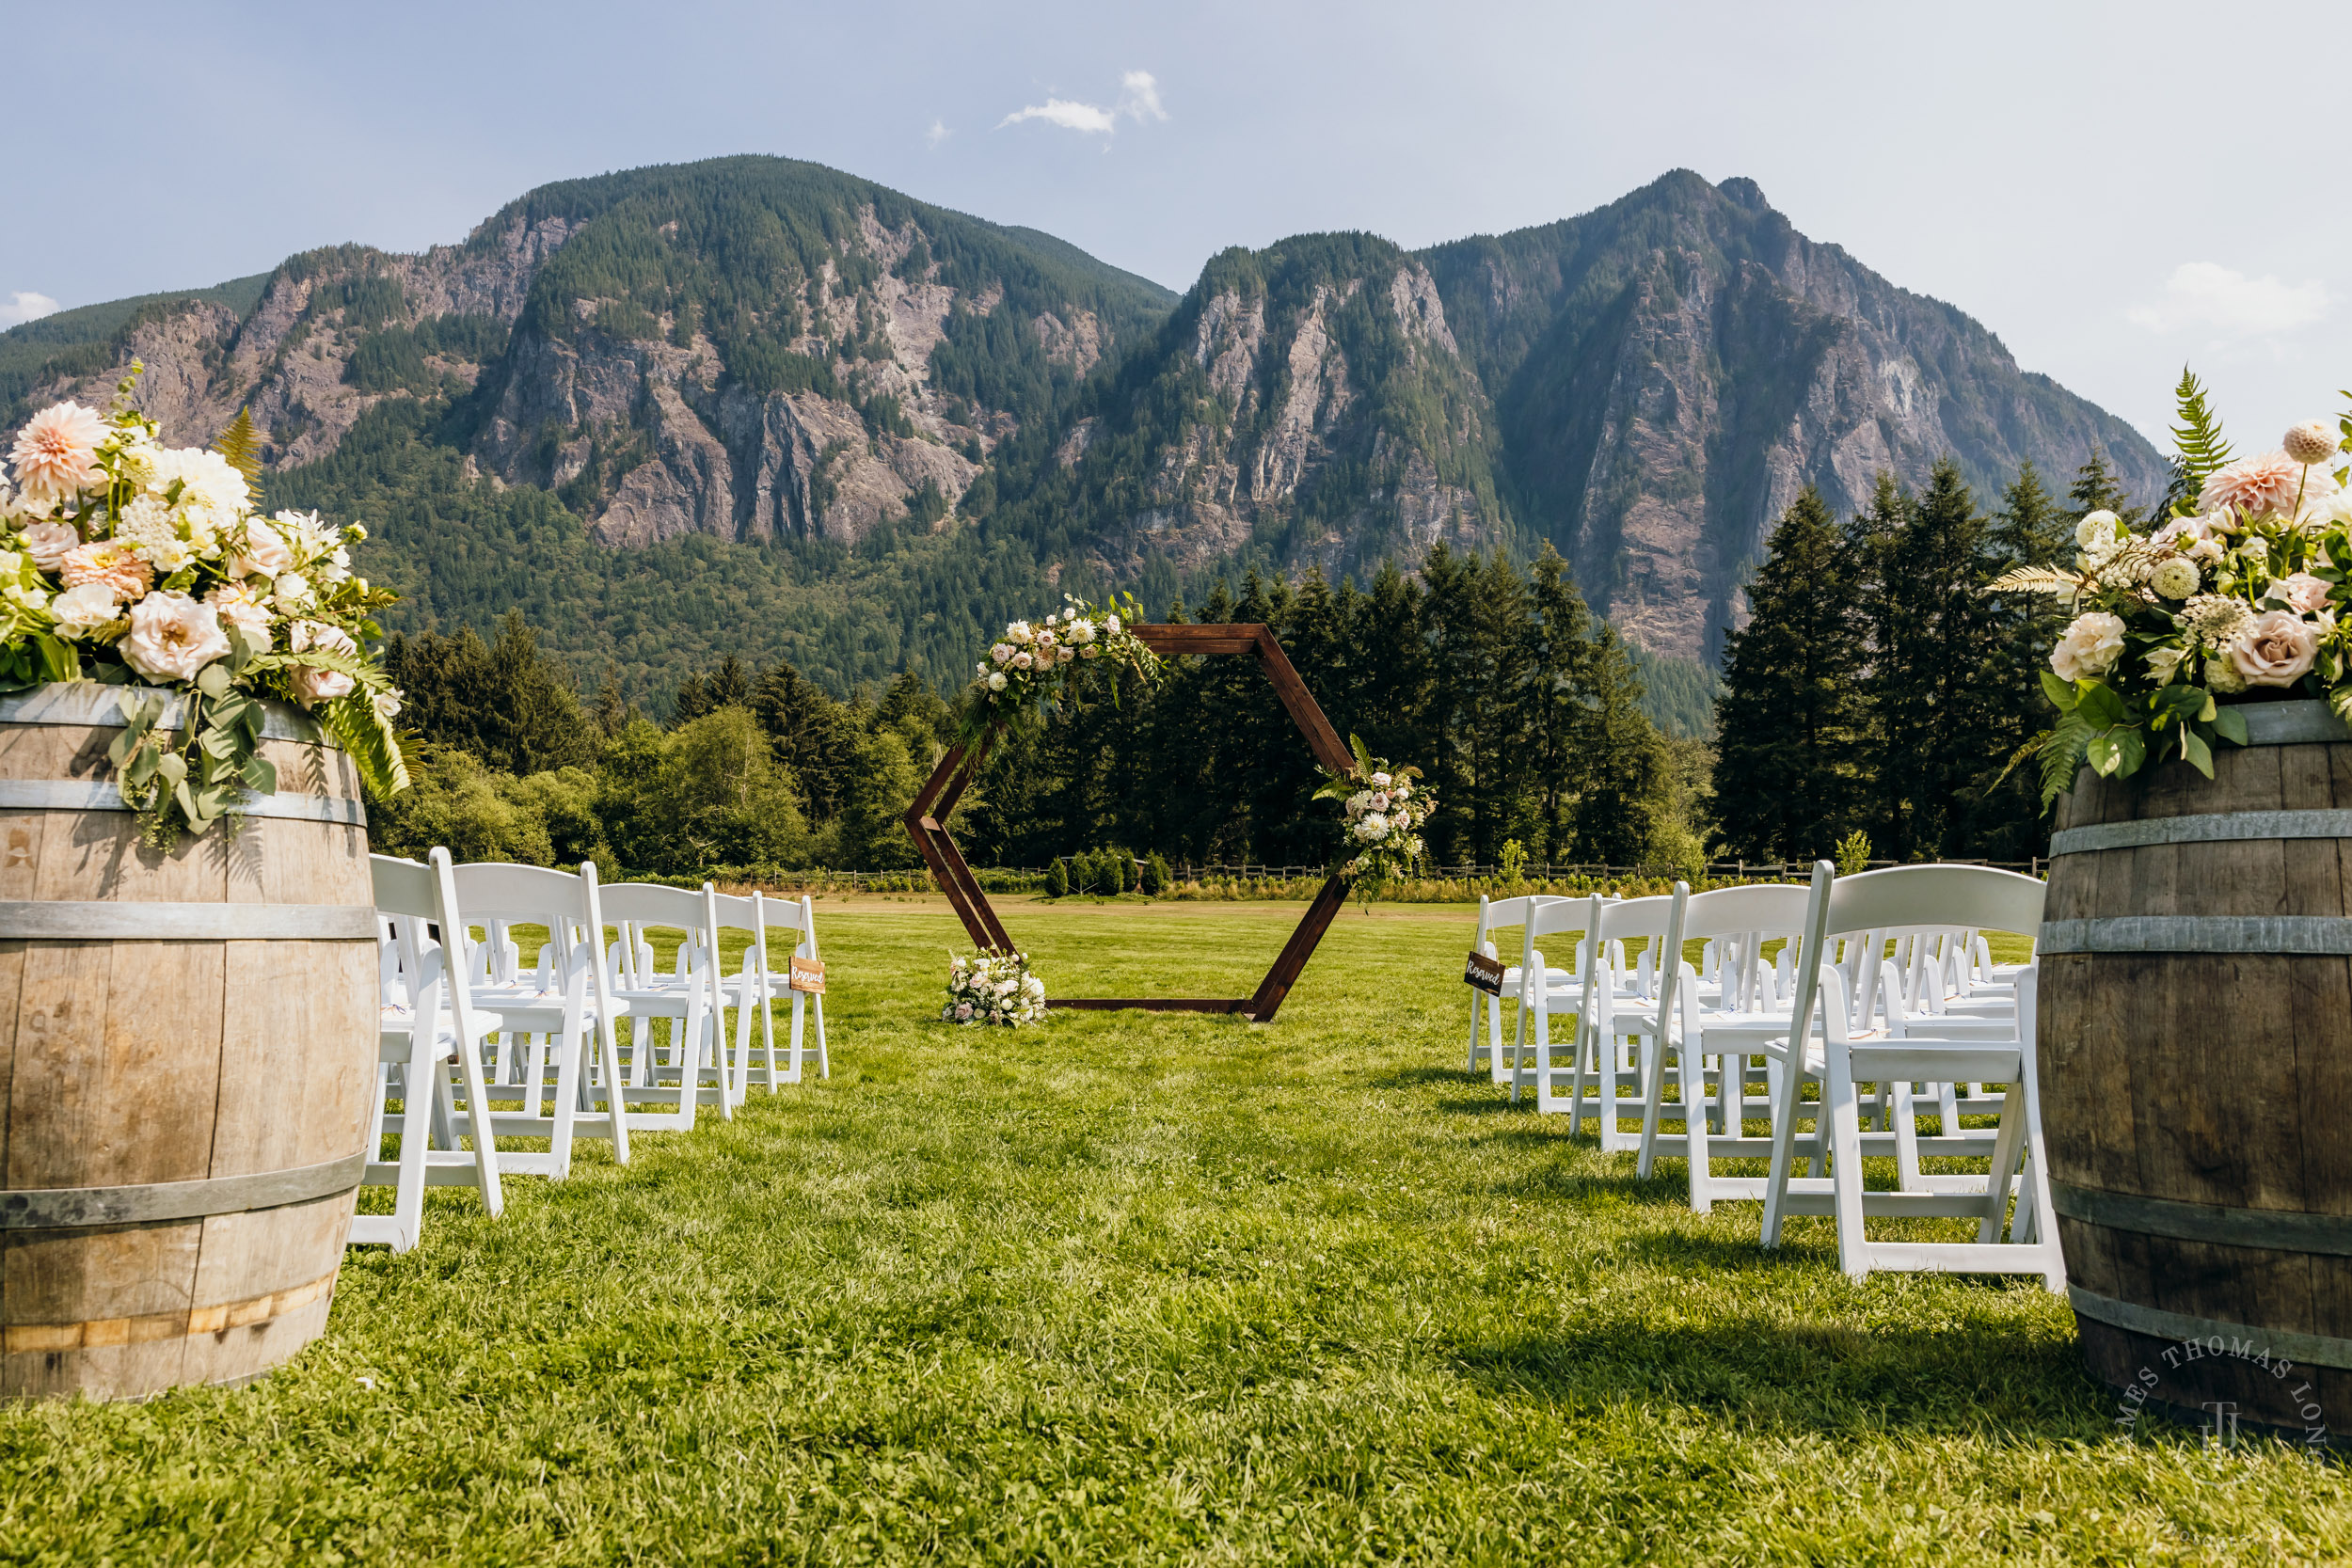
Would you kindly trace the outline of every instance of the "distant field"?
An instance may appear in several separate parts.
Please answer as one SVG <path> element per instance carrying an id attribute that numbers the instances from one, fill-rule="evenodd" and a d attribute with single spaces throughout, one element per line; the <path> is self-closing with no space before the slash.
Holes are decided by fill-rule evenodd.
<path id="1" fill-rule="evenodd" d="M 571 1182 L 514 1179 L 506 1219 L 488 1223 L 463 1191 L 437 1190 L 419 1251 L 352 1255 L 326 1341 L 252 1389 L 179 1393 L 142 1406 L 40 1405 L 0 1410 L 0 1563 L 1475 1561 L 1546 1563 L 2340 1562 L 2352 1558 L 2352 1512 L 2342 1474 L 2269 1447 L 2207 1455 L 2190 1433 L 2119 1437 L 2108 1401 L 2077 1370 L 2070 1313 L 2026 1281 L 1837 1275 L 1827 1221 L 1798 1221 L 1783 1253 L 1759 1253 L 1752 1205 L 1689 1214 L 1677 1161 L 1651 1181 L 1464 1071 L 1466 913 L 1423 906 L 1346 910 L 1273 1025 L 1187 1016 L 1061 1015 L 1035 1032 L 957 1032 L 930 1021 L 948 954 L 969 943 L 937 901 L 824 906 L 834 1074 L 684 1135 L 644 1135 L 627 1170 L 590 1148 Z M 1006 918 L 1057 993 L 1239 994 L 1253 987 L 1299 907 L 1045 905 L 1006 900 Z"/>

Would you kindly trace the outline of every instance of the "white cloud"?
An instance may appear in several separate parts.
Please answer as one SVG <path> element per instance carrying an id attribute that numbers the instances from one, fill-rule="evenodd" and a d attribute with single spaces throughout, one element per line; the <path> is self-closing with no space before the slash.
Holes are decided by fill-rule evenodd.
<path id="1" fill-rule="evenodd" d="M 997 128 L 1039 119 L 1084 135 L 1112 135 L 1121 119 L 1140 123 L 1150 120 L 1166 121 L 1169 117 L 1160 99 L 1156 78 L 1147 71 L 1129 71 L 1122 75 L 1120 95 L 1108 108 L 1085 102 L 1049 97 L 1044 103 L 1027 105 L 1006 116 Z"/>
<path id="2" fill-rule="evenodd" d="M 60 309 L 59 302 L 47 295 L 32 292 L 16 292 L 0 299 L 0 329 L 10 327 L 46 316 Z"/>
<path id="3" fill-rule="evenodd" d="M 952 131 L 945 125 L 944 120 L 935 119 L 933 123 L 925 135 L 926 146 L 935 149 L 953 135 Z"/>
<path id="4" fill-rule="evenodd" d="M 1122 93 L 1116 111 L 1141 122 L 1145 118 L 1164 121 L 1169 118 L 1160 101 L 1155 78 L 1149 71 L 1130 71 L 1122 76 Z"/>
<path id="5" fill-rule="evenodd" d="M 2223 341 L 2277 335 L 2313 325 L 2328 316 L 2333 302 L 2326 286 L 2317 280 L 2290 285 L 2272 276 L 2254 277 L 2214 262 L 2199 261 L 2180 264 L 2168 278 L 2160 299 L 2131 309 L 2126 315 L 2133 325 L 2156 333 L 2200 330 Z"/>

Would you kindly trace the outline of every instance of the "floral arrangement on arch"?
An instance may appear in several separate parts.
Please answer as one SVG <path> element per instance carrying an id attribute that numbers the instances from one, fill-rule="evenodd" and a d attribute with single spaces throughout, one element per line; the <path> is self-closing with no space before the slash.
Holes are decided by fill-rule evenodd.
<path id="1" fill-rule="evenodd" d="M 942 1021 L 961 1025 L 998 1025 L 1011 1027 L 1041 1022 L 1046 1012 L 1045 990 L 1041 980 L 1030 972 L 1025 953 L 983 953 L 971 958 L 951 955 L 946 1001 L 940 1016 Z"/>
<path id="2" fill-rule="evenodd" d="M 1344 836 L 1353 855 L 1340 873 L 1366 890 L 1405 878 L 1426 853 L 1421 832 L 1437 809 L 1435 791 L 1417 783 L 1422 772 L 1415 767 L 1393 768 L 1384 759 L 1373 758 L 1359 736 L 1348 737 L 1355 764 L 1343 771 L 1325 769 L 1327 781 L 1314 798 L 1342 800 L 1345 815 Z"/>
<path id="3" fill-rule="evenodd" d="M 1066 594 L 1064 608 L 1037 622 L 1013 620 L 978 665 L 964 710 L 963 729 L 968 742 L 999 721 L 1016 720 L 1077 693 L 1090 673 L 1106 673 L 1115 704 L 1120 672 L 1133 672 L 1146 686 L 1158 683 L 1164 669 L 1160 657 L 1128 628 L 1143 619 L 1142 606 L 1131 596 L 1113 596 L 1098 607 Z"/>
<path id="4" fill-rule="evenodd" d="M 2109 510 L 2090 513 L 2078 524 L 2074 569 L 2025 567 L 2005 574 L 1992 588 L 2046 594 L 2075 613 L 2052 650 L 2042 684 L 2059 720 L 2019 754 L 2039 754 L 2045 808 L 2066 790 L 2084 762 L 2103 776 L 2132 776 L 2150 761 L 2175 755 L 2211 776 L 2215 742 L 2246 743 L 2247 727 L 2235 705 L 2298 694 L 2326 700 L 2339 717 L 2352 718 L 2352 495 L 2335 457 L 2352 450 L 2352 419 L 2297 423 L 2276 450 L 2234 460 L 2193 375 L 2179 385 L 2176 478 L 2159 524 L 2140 533 Z"/>
<path id="5" fill-rule="evenodd" d="M 68 401 L 39 411 L 18 434 L 9 455 L 15 485 L 0 481 L 0 692 L 79 679 L 167 688 L 188 710 L 179 729 L 161 729 L 167 699 L 123 692 L 126 727 L 110 751 L 121 793 L 140 817 L 143 841 L 162 849 L 240 812 L 246 791 L 274 792 L 276 769 L 260 752 L 264 699 L 283 699 L 311 712 L 350 755 L 370 788 L 382 795 L 405 787 L 408 781 L 390 721 L 400 698 L 361 640 L 381 636 L 371 611 L 397 597 L 352 574 L 348 546 L 366 536 L 358 525 L 336 531 L 309 512 L 258 515 L 252 483 L 260 469 L 249 422 L 242 420 L 217 451 L 164 447 L 155 422 L 129 405 L 136 363 L 110 417 Z"/>

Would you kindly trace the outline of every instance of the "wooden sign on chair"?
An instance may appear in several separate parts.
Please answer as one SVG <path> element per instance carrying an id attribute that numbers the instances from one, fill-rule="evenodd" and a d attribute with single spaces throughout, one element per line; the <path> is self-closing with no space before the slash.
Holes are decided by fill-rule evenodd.
<path id="1" fill-rule="evenodd" d="M 970 779 L 977 773 L 995 733 L 992 731 L 972 748 L 950 748 L 903 818 L 915 845 L 974 942 L 985 949 L 1006 952 L 1017 950 L 944 825 Z M 1254 654 L 1319 765 L 1342 771 L 1353 766 L 1353 756 L 1306 688 L 1269 626 L 1258 624 L 1214 623 L 1187 625 L 1138 625 L 1128 629 L 1161 657 Z M 1256 991 L 1246 998 L 1054 998 L 1048 1005 L 1057 1007 L 1235 1013 L 1261 1023 L 1271 1020 L 1346 899 L 1346 881 L 1336 874 L 1327 880 Z"/>

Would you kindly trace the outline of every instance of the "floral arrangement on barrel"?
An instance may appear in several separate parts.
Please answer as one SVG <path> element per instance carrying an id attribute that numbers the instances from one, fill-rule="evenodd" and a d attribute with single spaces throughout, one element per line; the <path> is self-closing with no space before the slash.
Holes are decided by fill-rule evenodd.
<path id="1" fill-rule="evenodd" d="M 260 752 L 266 698 L 308 709 L 345 749 L 372 791 L 389 795 L 409 782 L 390 722 L 400 697 L 362 641 L 381 635 L 371 612 L 396 598 L 351 573 L 348 546 L 366 536 L 357 525 L 335 531 L 310 513 L 257 514 L 258 440 L 243 415 L 215 451 L 164 447 L 155 422 L 129 405 L 136 363 L 109 417 L 69 401 L 40 410 L 21 430 L 8 455 L 15 484 L 0 481 L 0 692 L 84 678 L 120 687 L 126 727 L 109 751 L 121 793 L 139 816 L 143 842 L 164 849 L 224 818 L 236 819 L 248 791 L 274 792 L 276 769 Z M 168 699 L 127 689 L 139 683 L 166 689 L 186 706 L 184 724 L 163 730 Z"/>
<path id="2" fill-rule="evenodd" d="M 1359 736 L 1348 737 L 1355 763 L 1345 770 L 1324 769 L 1327 780 L 1313 798 L 1342 800 L 1345 817 L 1343 831 L 1347 847 L 1355 853 L 1340 870 L 1366 898 L 1389 881 L 1405 879 L 1426 851 L 1421 832 L 1438 808 L 1435 791 L 1418 783 L 1422 772 L 1415 767 L 1394 768 L 1384 759 L 1372 757 Z"/>
<path id="3" fill-rule="evenodd" d="M 1064 608 L 1037 622 L 1012 621 L 978 665 L 961 714 L 961 736 L 968 746 L 999 722 L 1021 722 L 1067 698 L 1077 699 L 1091 674 L 1104 674 L 1116 705 L 1120 673 L 1131 673 L 1147 688 L 1163 678 L 1163 660 L 1129 628 L 1143 619 L 1142 606 L 1131 596 L 1113 596 L 1098 607 L 1066 594 Z"/>
<path id="4" fill-rule="evenodd" d="M 2210 777 L 2215 742 L 2247 743 L 2242 704 L 2298 695 L 2326 700 L 2337 716 L 2352 720 L 2352 496 L 2337 455 L 2352 451 L 2352 419 L 2297 423 L 2275 451 L 2234 460 L 2193 375 L 2179 385 L 2176 478 L 2155 527 L 2139 533 L 2111 511 L 2093 511 L 2079 521 L 2074 569 L 2024 566 L 1993 582 L 1993 590 L 2047 594 L 2074 614 L 2051 652 L 2042 683 L 2059 719 L 2018 753 L 2040 757 L 2045 808 L 2069 787 L 2085 762 L 2102 776 L 2130 777 L 2150 761 L 2179 756 Z"/>
<path id="5" fill-rule="evenodd" d="M 1046 1012 L 1045 990 L 1041 980 L 1030 972 L 1025 953 L 984 953 L 971 958 L 951 955 L 946 1001 L 940 1015 L 942 1021 L 962 1025 L 997 1025 L 1012 1027 L 1041 1022 Z"/>

